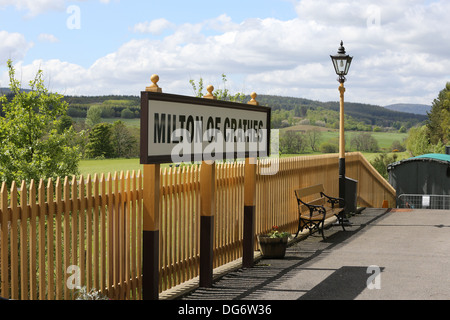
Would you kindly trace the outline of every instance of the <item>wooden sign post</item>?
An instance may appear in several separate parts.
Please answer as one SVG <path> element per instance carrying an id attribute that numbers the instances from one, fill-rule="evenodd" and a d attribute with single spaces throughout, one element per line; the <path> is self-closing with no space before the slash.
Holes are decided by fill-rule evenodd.
<path id="1" fill-rule="evenodd" d="M 143 286 L 143 300 L 158 300 L 159 296 L 159 229 L 160 213 L 159 209 L 160 189 L 160 163 L 155 164 L 144 164 L 143 167 L 143 276 L 142 280 Z M 148 92 L 163 92 L 157 85 L 159 78 L 156 74 L 151 77 L 153 84 L 145 89 Z M 141 109 L 145 109 L 146 101 L 141 96 Z M 143 138 L 141 133 L 141 139 Z"/>
<path id="2" fill-rule="evenodd" d="M 255 217 L 256 195 L 256 163 L 257 159 L 254 157 L 250 158 L 248 156 L 245 160 L 244 175 L 244 218 L 243 241 L 243 253 L 242 262 L 244 268 L 251 268 L 254 264 L 255 232 Z M 257 94 L 253 92 L 251 95 L 252 99 L 247 103 L 253 105 L 258 106 L 258 103 L 255 99 Z"/>
<path id="3" fill-rule="evenodd" d="M 213 255 L 214 225 L 215 203 L 215 161 L 203 161 L 200 170 L 200 199 L 201 203 L 200 238 L 200 262 L 199 285 L 201 287 L 211 287 L 213 282 Z M 215 87 L 211 86 L 207 87 L 208 94 L 205 95 L 204 98 L 215 100 L 216 98 L 212 93 Z"/>

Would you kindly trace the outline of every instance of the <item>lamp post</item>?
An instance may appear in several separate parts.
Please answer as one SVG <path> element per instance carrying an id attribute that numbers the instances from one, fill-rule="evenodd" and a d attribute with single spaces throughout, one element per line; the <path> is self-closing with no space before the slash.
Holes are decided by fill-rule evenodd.
<path id="1" fill-rule="evenodd" d="M 345 49 L 343 46 L 343 42 L 341 40 L 340 46 L 336 55 L 331 55 L 331 57 L 336 74 L 339 76 L 338 81 L 340 84 L 339 88 L 340 96 L 340 128 L 339 151 L 339 197 L 345 200 L 345 147 L 344 124 L 344 94 L 345 90 L 344 83 L 346 80 L 345 76 L 346 76 L 350 67 L 353 58 L 346 54 Z"/>

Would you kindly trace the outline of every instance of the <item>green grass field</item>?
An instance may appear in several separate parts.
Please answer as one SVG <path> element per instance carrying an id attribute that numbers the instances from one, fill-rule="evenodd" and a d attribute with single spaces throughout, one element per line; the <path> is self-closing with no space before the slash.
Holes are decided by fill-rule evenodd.
<path id="1" fill-rule="evenodd" d="M 389 149 L 394 141 L 398 140 L 401 144 L 406 137 L 407 139 L 408 133 L 388 132 L 369 132 L 377 141 L 380 149 L 386 151 L 391 151 Z M 332 139 L 339 139 L 339 131 L 323 131 L 322 133 L 321 142 L 328 141 Z M 351 131 L 347 131 L 345 135 L 346 139 L 346 144 L 348 148 L 352 137 L 360 133 L 360 132 Z"/>
<path id="2" fill-rule="evenodd" d="M 99 175 L 103 174 L 125 171 L 123 172 L 135 170 L 136 171 L 144 169 L 137 157 L 132 159 L 116 159 L 94 160 L 84 160 L 80 161 L 79 169 L 81 174 L 86 177 L 89 173 L 93 177 L 96 172 Z M 407 133 L 377 132 L 371 132 L 372 136 L 377 140 L 380 150 L 388 153 L 392 144 L 395 140 L 402 142 L 407 137 Z M 323 131 L 321 141 L 327 141 L 331 139 L 339 139 L 339 131 Z M 346 144 L 348 146 L 353 135 L 358 134 L 358 132 L 348 131 L 346 134 Z M 363 152 L 364 156 L 371 162 L 379 153 L 367 153 Z M 404 159 L 410 156 L 404 151 L 403 153 L 398 153 L 398 160 Z M 137 125 L 136 119 L 130 119 L 128 125 Z M 309 155 L 320 154 L 319 152 L 309 152 L 303 155 Z M 282 157 L 299 156 L 299 154 L 293 155 L 282 155 Z"/>
<path id="3" fill-rule="evenodd" d="M 94 160 L 81 160 L 79 167 L 80 173 L 85 177 L 90 174 L 93 177 L 96 173 L 100 176 L 102 173 L 106 174 L 110 172 L 114 175 L 114 172 L 127 171 L 134 171 L 142 170 L 142 166 L 138 157 L 133 159 L 116 159 Z"/>

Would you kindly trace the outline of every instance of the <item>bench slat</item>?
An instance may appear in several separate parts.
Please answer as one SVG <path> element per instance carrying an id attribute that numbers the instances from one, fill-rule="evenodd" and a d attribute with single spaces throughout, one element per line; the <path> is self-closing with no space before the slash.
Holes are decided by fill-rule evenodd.
<path id="1" fill-rule="evenodd" d="M 314 194 L 319 193 L 324 191 L 324 189 L 323 184 L 319 184 L 317 185 L 295 190 L 295 192 L 299 198 L 305 197 Z"/>
<path id="2" fill-rule="evenodd" d="M 310 201 L 306 202 L 311 205 L 325 205 L 325 198 L 320 198 Z M 300 207 L 300 212 L 309 212 L 309 208 L 305 205 L 302 204 Z"/>
<path id="3" fill-rule="evenodd" d="M 301 218 L 307 220 L 319 221 L 323 219 L 324 218 L 323 214 L 318 214 L 316 213 L 312 216 L 306 213 L 305 213 L 301 215 Z M 328 211 L 327 209 L 325 216 L 325 220 L 333 216 L 339 212 L 337 212 L 333 210 Z"/>

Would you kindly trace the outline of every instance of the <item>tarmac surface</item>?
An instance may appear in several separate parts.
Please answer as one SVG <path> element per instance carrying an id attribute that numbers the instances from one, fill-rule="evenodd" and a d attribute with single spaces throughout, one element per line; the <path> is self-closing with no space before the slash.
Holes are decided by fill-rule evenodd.
<path id="1" fill-rule="evenodd" d="M 330 226 L 325 231 L 326 241 L 317 233 L 307 236 L 289 246 L 283 259 L 259 259 L 252 268 L 240 268 L 227 273 L 214 283 L 212 288 L 198 288 L 177 299 L 187 300 L 335 300 L 429 300 L 450 299 L 450 210 L 372 209 L 368 208 L 349 218 L 351 225 L 344 232 L 340 226 Z"/>

